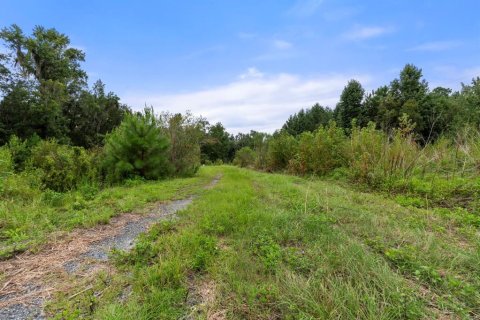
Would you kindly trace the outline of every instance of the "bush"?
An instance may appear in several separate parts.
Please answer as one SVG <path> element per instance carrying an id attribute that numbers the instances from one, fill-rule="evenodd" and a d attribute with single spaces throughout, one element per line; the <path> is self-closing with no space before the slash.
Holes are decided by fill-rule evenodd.
<path id="1" fill-rule="evenodd" d="M 32 150 L 41 140 L 37 135 L 33 135 L 33 136 L 26 140 L 22 140 L 16 136 L 12 136 L 7 144 L 10 151 L 12 155 L 14 169 L 16 173 L 25 170 L 26 165 L 32 154 Z"/>
<path id="2" fill-rule="evenodd" d="M 32 152 L 30 163 L 31 167 L 41 170 L 41 180 L 44 187 L 58 192 L 62 192 L 73 189 L 80 183 L 86 181 L 95 179 L 97 170 L 92 165 L 92 161 L 91 157 L 86 150 L 80 147 L 73 147 L 59 144 L 54 140 L 48 140 L 39 142 Z"/>
<path id="3" fill-rule="evenodd" d="M 375 129 L 374 124 L 370 124 L 368 127 L 360 129 L 357 127 L 353 127 L 349 142 L 346 146 L 345 155 L 351 176 L 354 180 L 372 185 L 377 185 L 391 180 L 404 179 L 410 176 L 414 171 L 421 155 L 421 151 L 411 135 L 405 134 L 398 130 L 393 132 L 391 138 L 385 133 Z"/>
<path id="4" fill-rule="evenodd" d="M 284 132 L 278 134 L 273 136 L 269 141 L 267 156 L 267 168 L 269 171 L 284 170 L 287 166 L 290 160 L 293 159 L 297 151 L 297 143 L 296 139 L 292 136 Z"/>
<path id="5" fill-rule="evenodd" d="M 176 114 L 162 113 L 160 117 L 160 125 L 163 132 L 170 140 L 169 156 L 169 160 L 173 166 L 175 175 L 182 176 L 191 176 L 195 174 L 200 167 L 201 161 L 201 156 L 200 143 L 204 136 L 204 120 L 201 118 L 196 118 L 189 113 L 184 115 L 180 114 Z"/>
<path id="6" fill-rule="evenodd" d="M 253 167 L 255 163 L 256 155 L 255 157 L 255 152 L 249 147 L 243 147 L 236 152 L 235 157 L 233 161 L 234 165 L 236 165 L 242 167 Z"/>
<path id="7" fill-rule="evenodd" d="M 3 178 L 8 175 L 10 175 L 13 171 L 13 159 L 11 153 L 9 149 L 5 147 L 1 147 L 0 150 L 0 177 Z"/>
<path id="8" fill-rule="evenodd" d="M 126 116 L 119 127 L 107 136 L 103 166 L 107 174 L 107 179 L 112 182 L 116 182 L 131 178 L 138 176 L 148 179 L 158 179 L 166 176 L 171 173 L 172 168 L 168 160 L 169 150 L 169 142 L 162 132 L 158 125 L 152 110 L 146 109 L 144 113 Z"/>
<path id="9" fill-rule="evenodd" d="M 340 127 L 339 129 L 333 121 L 329 126 L 319 128 L 313 133 L 309 132 L 305 132 L 300 135 L 299 139 L 297 152 L 295 156 L 289 163 L 289 171 L 301 174 L 312 173 L 318 175 L 324 175 L 343 165 L 343 150 L 346 139 L 343 131 Z"/>

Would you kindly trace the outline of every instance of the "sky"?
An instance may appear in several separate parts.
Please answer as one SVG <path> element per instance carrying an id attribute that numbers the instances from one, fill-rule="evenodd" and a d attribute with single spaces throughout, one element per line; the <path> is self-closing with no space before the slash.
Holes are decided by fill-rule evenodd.
<path id="1" fill-rule="evenodd" d="M 44 0 L 40 1 L 0 0 L 0 27 L 18 24 L 27 34 L 37 25 L 54 28 L 70 37 L 72 46 L 85 51 L 86 59 L 82 66 L 87 71 L 90 84 L 101 78 L 108 90 L 114 92 L 135 111 L 151 105 L 157 111 L 184 112 L 188 110 L 198 116 L 204 116 L 212 123 L 221 122 L 231 134 L 253 130 L 271 132 L 281 127 L 289 115 L 317 103 L 334 108 L 342 90 L 350 79 L 358 79 L 368 92 L 395 79 L 405 63 L 412 63 L 421 68 L 431 88 L 443 86 L 457 90 L 480 74 L 480 0 L 260 0 L 181 0 L 147 1 L 107 0 L 90 1 Z"/>

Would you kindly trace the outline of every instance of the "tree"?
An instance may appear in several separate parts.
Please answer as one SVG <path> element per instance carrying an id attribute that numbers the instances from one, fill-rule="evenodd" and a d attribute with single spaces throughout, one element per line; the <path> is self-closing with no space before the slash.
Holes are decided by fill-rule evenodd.
<path id="1" fill-rule="evenodd" d="M 255 163 L 255 152 L 249 147 L 243 147 L 236 152 L 235 157 L 233 163 L 241 167 L 252 167 Z"/>
<path id="2" fill-rule="evenodd" d="M 477 77 L 472 80 L 470 85 L 466 85 L 462 83 L 462 88 L 460 94 L 456 97 L 459 102 L 464 106 L 467 112 L 468 116 L 464 121 L 471 123 L 478 128 L 480 127 L 480 77 Z"/>
<path id="3" fill-rule="evenodd" d="M 282 129 L 288 133 L 295 136 L 300 134 L 306 131 L 312 131 L 316 130 L 319 126 L 326 125 L 332 118 L 333 114 L 331 110 L 327 108 L 322 107 L 318 103 L 306 110 L 302 109 L 297 113 L 289 117 L 289 118 L 283 126 Z"/>
<path id="4" fill-rule="evenodd" d="M 200 145 L 205 138 L 206 132 L 205 128 L 207 123 L 205 119 L 200 117 L 194 117 L 189 111 L 184 115 L 179 113 L 173 114 L 165 112 L 160 115 L 160 126 L 163 132 L 170 140 L 169 159 L 174 168 L 174 174 L 181 176 L 189 176 L 195 174 L 199 169 L 201 162 L 201 154 Z"/>
<path id="5" fill-rule="evenodd" d="M 209 127 L 205 140 L 202 146 L 202 151 L 203 161 L 208 160 L 214 162 L 218 160 L 222 160 L 224 162 L 228 162 L 232 160 L 234 154 L 233 141 L 234 140 L 224 127 L 220 122 L 219 122 L 214 125 Z"/>
<path id="6" fill-rule="evenodd" d="M 362 102 L 364 95 L 364 90 L 362 86 L 358 81 L 354 80 L 350 80 L 345 88 L 344 88 L 340 97 L 340 101 L 337 105 L 339 121 L 341 126 L 348 129 L 351 128 L 352 122 L 353 119 L 357 119 L 361 116 L 362 110 Z"/>
<path id="7" fill-rule="evenodd" d="M 120 98 L 112 92 L 105 93 L 105 84 L 99 79 L 94 85 L 92 91 L 86 90 L 81 90 L 78 96 L 69 101 L 63 111 L 64 115 L 68 121 L 68 129 L 71 142 L 75 145 L 81 146 L 89 148 L 103 144 L 104 139 L 106 134 L 110 132 L 119 125 L 126 114 L 131 112 L 129 108 L 125 105 L 120 103 Z"/>
<path id="8" fill-rule="evenodd" d="M 26 36 L 23 32 L 20 27 L 15 24 L 7 28 L 3 28 L 0 32 L 0 39 L 4 40 L 8 48 L 12 53 L 12 59 L 14 59 L 14 65 L 21 73 L 24 77 L 33 76 L 42 87 L 48 80 L 61 83 L 67 87 L 78 85 L 85 85 L 87 76 L 85 72 L 80 68 L 80 62 L 84 61 L 85 55 L 81 50 L 69 47 L 70 41 L 68 37 L 54 29 L 46 29 L 40 26 L 34 28 L 32 36 Z"/>
<path id="9" fill-rule="evenodd" d="M 358 120 L 359 127 L 366 127 L 369 122 L 379 123 L 379 109 L 382 102 L 386 97 L 388 92 L 388 86 L 383 86 L 379 88 L 366 95 L 363 104 L 361 113 Z"/>
<path id="10" fill-rule="evenodd" d="M 18 25 L 13 25 L 0 31 L 0 39 L 4 41 L 8 54 L 0 54 L 0 89 L 5 99 L 0 104 L 0 142 L 6 142 L 12 134 L 24 139 L 34 134 L 42 138 L 53 138 L 62 143 L 71 143 L 78 146 L 91 147 L 102 144 L 106 133 L 119 125 L 128 109 L 125 105 L 120 104 L 118 97 L 112 93 L 105 94 L 104 84 L 100 81 L 96 82 L 92 91 L 88 91 L 86 74 L 79 65 L 85 60 L 85 54 L 80 50 L 70 47 L 70 41 L 67 36 L 53 29 L 46 29 L 40 26 L 35 27 L 31 36 L 25 35 Z"/>
<path id="11" fill-rule="evenodd" d="M 149 179 L 157 179 L 167 176 L 171 171 L 171 165 L 168 160 L 169 141 L 162 132 L 158 125 L 152 109 L 145 109 L 144 113 L 140 113 L 126 116 L 121 125 L 108 135 L 106 140 L 104 166 L 107 176 L 110 181 L 119 181 L 137 176 Z"/>
<path id="12" fill-rule="evenodd" d="M 428 92 L 428 83 L 423 79 L 422 70 L 411 64 L 407 64 L 402 70 L 398 79 L 394 79 L 389 85 L 387 94 L 380 101 L 378 109 L 378 121 L 380 127 L 387 131 L 398 128 L 400 124 L 400 119 L 405 113 L 415 124 L 415 133 L 421 134 L 429 130 L 425 121 L 428 111 L 425 105 Z"/>

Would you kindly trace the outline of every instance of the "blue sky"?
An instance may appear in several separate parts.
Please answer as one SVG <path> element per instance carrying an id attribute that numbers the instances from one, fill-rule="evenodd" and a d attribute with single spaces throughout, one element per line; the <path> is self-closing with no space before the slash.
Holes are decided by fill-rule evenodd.
<path id="1" fill-rule="evenodd" d="M 422 68 L 431 88 L 440 85 L 458 89 L 461 82 L 470 82 L 473 76 L 480 76 L 480 0 L 382 0 L 347 1 L 321 0 L 288 1 L 284 0 L 152 1 L 105 0 L 101 1 L 36 1 L 2 0 L 0 4 L 0 26 L 18 23 L 28 34 L 35 24 L 55 28 L 71 37 L 72 45 L 85 51 L 87 59 L 83 66 L 92 82 L 99 78 L 126 103 L 135 109 L 141 109 L 145 104 L 154 106 L 157 111 L 183 112 L 188 109 L 197 115 L 204 115 L 212 122 L 220 121 L 232 132 L 255 130 L 271 131 L 280 127 L 289 115 L 316 102 L 334 107 L 345 84 L 351 78 L 359 79 L 368 91 L 393 80 L 406 63 L 413 63 Z"/>

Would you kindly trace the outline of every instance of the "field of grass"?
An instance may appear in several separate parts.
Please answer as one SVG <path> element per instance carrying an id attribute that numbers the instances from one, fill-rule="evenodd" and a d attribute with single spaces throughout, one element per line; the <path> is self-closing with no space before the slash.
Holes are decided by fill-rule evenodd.
<path id="1" fill-rule="evenodd" d="M 25 186 L 10 186 L 17 192 L 0 200 L 0 224 L 1 228 L 0 241 L 0 258 L 5 259 L 16 253 L 27 250 L 35 250 L 50 237 L 58 235 L 58 232 L 67 231 L 77 227 L 90 227 L 96 224 L 107 223 L 111 217 L 122 213 L 141 209 L 150 202 L 168 200 L 185 197 L 198 191 L 215 176 L 215 169 L 204 170 L 193 178 L 173 179 L 155 182 L 147 182 L 139 180 L 128 181 L 122 186 L 100 190 L 89 185 L 84 186 L 75 191 L 64 193 L 55 192 L 50 190 L 43 191 Z"/>
<path id="2" fill-rule="evenodd" d="M 194 181 L 201 181 L 221 172 L 223 176 L 218 185 L 211 189 L 200 191 L 200 196 L 176 219 L 159 223 L 140 239 L 130 253 L 115 252 L 112 256 L 116 266 L 116 272 L 101 274 L 94 285 L 79 282 L 78 293 L 60 293 L 46 310 L 57 319 L 290 319 L 357 319 L 480 318 L 480 238 L 476 222 L 467 211 L 444 208 L 418 208 L 409 202 L 351 189 L 331 182 L 277 174 L 268 174 L 227 166 L 202 168 L 197 178 L 134 186 L 105 191 L 108 196 L 103 199 L 108 212 L 129 210 L 155 197 L 163 197 L 154 192 L 177 192 Z M 102 197 L 98 195 L 92 203 L 101 208 Z"/>

